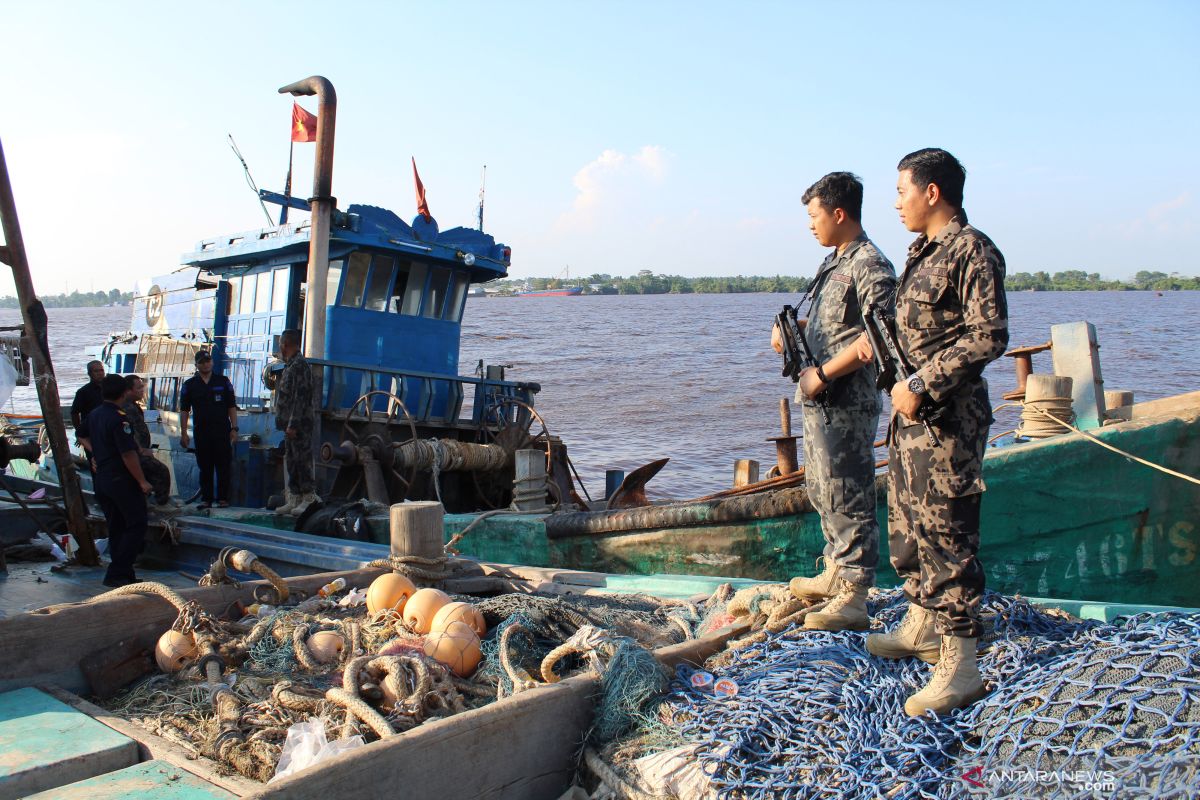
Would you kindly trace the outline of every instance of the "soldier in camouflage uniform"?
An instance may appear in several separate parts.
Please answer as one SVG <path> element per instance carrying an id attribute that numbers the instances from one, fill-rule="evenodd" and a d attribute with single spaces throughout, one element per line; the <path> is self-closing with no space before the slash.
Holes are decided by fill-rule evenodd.
<path id="1" fill-rule="evenodd" d="M 280 340 L 280 355 L 286 364 L 275 391 L 274 406 L 276 428 L 285 432 L 284 446 L 287 481 L 285 492 L 285 504 L 276 509 L 277 513 L 298 515 L 311 503 L 319 499 L 314 491 L 313 468 L 313 437 L 315 424 L 314 381 L 311 369 L 300 350 L 300 331 L 293 329 L 283 331 Z"/>
<path id="2" fill-rule="evenodd" d="M 941 149 L 923 149 L 906 156 L 899 164 L 897 209 L 906 228 L 920 234 L 910 248 L 896 299 L 896 339 L 914 373 L 908 382 L 898 382 L 892 391 L 893 415 L 889 451 L 889 544 L 892 562 L 911 604 L 903 620 L 891 633 L 868 636 L 867 648 L 876 655 L 893 658 L 916 656 L 937 665 L 928 685 L 906 700 L 906 712 L 915 717 L 931 709 L 939 714 L 972 703 L 986 692 L 976 665 L 976 642 L 982 630 L 978 607 L 984 587 L 984 571 L 978 557 L 983 458 L 992 415 L 983 368 L 1003 353 L 1008 341 L 1007 307 L 1003 286 L 1006 262 L 989 237 L 969 225 L 961 204 L 965 172 L 955 157 Z M 938 440 L 935 444 L 915 417 L 923 402 L 943 409 L 932 425 Z"/>
<path id="3" fill-rule="evenodd" d="M 896 280 L 892 264 L 867 237 L 860 222 L 863 186 L 852 173 L 838 172 L 824 176 L 803 194 L 814 236 L 822 246 L 834 247 L 819 269 L 809 292 L 812 298 L 803 334 L 818 364 L 801 373 L 795 398 L 803 409 L 805 480 L 810 501 L 819 514 L 825 540 L 823 572 L 814 578 L 796 577 L 789 587 L 801 599 L 832 600 L 823 610 L 806 617 L 806 628 L 826 630 L 864 630 L 870 625 L 865 605 L 868 589 L 874 585 L 879 546 L 873 444 L 878 428 L 881 403 L 874 361 L 860 359 L 855 343 L 863 334 L 863 310 L 873 303 L 890 311 Z M 830 421 L 826 423 L 815 398 L 827 394 Z"/>
<path id="4" fill-rule="evenodd" d="M 169 468 L 155 457 L 151 449 L 150 433 L 144 418 L 143 408 L 140 404 L 144 401 L 145 391 L 145 382 L 140 376 L 131 374 L 125 377 L 128 393 L 122 408 L 131 427 L 133 436 L 139 448 L 139 461 L 145 479 L 152 486 L 155 503 L 161 506 L 170 505 L 170 486 L 171 478 Z"/>

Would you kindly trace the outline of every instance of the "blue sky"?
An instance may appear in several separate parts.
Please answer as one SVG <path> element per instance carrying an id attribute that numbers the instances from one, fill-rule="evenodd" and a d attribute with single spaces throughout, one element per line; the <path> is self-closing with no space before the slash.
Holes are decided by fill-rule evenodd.
<path id="1" fill-rule="evenodd" d="M 386 205 L 407 218 L 415 213 L 409 156 L 416 156 L 432 211 L 444 228 L 471 223 L 482 165 L 488 164 L 486 229 L 513 247 L 513 276 L 634 272 L 639 269 L 684 275 L 811 274 L 823 254 L 808 232 L 798 195 L 825 171 L 851 169 L 866 181 L 864 220 L 869 232 L 896 263 L 911 239 L 892 211 L 896 161 L 920 146 L 946 146 L 966 164 L 966 210 L 1005 252 L 1010 271 L 1079 269 L 1124 278 L 1143 268 L 1198 275 L 1200 3 L 509 3 L 45 3 L 5 4 L 0 128 L 39 292 L 129 287 L 139 278 L 170 271 L 201 237 L 260 227 L 265 220 L 224 139 L 233 133 L 261 187 L 282 189 L 291 103 L 276 88 L 315 73 L 329 77 L 339 94 L 334 192 L 340 201 Z M 312 145 L 296 145 L 300 192 L 311 186 Z M 11 278 L 1 275 L 0 294 L 11 293 Z"/>

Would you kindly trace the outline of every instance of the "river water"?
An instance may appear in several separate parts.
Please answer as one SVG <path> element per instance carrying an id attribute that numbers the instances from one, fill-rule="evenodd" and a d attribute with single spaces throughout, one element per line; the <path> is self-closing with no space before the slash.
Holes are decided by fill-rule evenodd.
<path id="1" fill-rule="evenodd" d="M 648 487 L 652 497 L 693 497 L 728 487 L 735 458 L 753 458 L 762 462 L 763 473 L 775 461 L 774 446 L 766 439 L 779 433 L 778 400 L 792 395 L 793 384 L 780 376 L 780 358 L 768 347 L 772 316 L 793 296 L 770 294 L 599 296 L 556 298 L 470 298 L 464 319 L 459 371 L 470 374 L 479 358 L 490 364 L 511 364 L 508 378 L 539 382 L 543 387 L 535 402 L 551 433 L 561 437 L 593 498 L 603 493 L 604 469 L 630 469 L 657 458 L 672 459 Z M 1087 319 L 1097 327 L 1106 389 L 1132 389 L 1139 401 L 1200 388 L 1200 292 L 1025 292 L 1009 294 L 1012 346 L 1048 342 L 1051 324 Z M 84 348 L 103 342 L 108 332 L 128 328 L 129 308 L 49 309 L 51 349 L 63 397 L 68 401 L 84 378 Z M 1015 383 L 1012 359 L 1000 359 L 986 370 L 995 406 Z M 10 403 L 11 410 L 35 414 L 39 407 L 33 387 L 20 387 Z M 1019 416 L 1015 410 L 1001 410 L 992 432 L 1014 429 Z M 0 325 L 20 324 L 18 311 L 0 309 Z M 1034 371 L 1050 371 L 1049 353 L 1034 356 Z M 793 428 L 802 428 L 797 412 Z"/>

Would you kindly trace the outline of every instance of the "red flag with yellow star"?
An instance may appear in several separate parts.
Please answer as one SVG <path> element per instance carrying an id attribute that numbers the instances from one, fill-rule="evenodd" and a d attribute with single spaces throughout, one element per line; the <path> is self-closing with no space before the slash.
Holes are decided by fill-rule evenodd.
<path id="1" fill-rule="evenodd" d="M 317 116 L 307 111 L 294 102 L 293 109 L 291 136 L 291 142 L 316 142 Z"/>

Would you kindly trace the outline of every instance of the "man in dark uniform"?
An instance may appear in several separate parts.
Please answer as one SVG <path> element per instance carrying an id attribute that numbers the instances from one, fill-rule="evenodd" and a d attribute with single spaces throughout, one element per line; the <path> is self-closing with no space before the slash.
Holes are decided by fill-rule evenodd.
<path id="1" fill-rule="evenodd" d="M 863 312 L 872 304 L 890 311 L 896 283 L 894 267 L 867 236 L 861 224 L 863 185 L 851 172 L 837 172 L 826 175 L 810 187 L 801 198 L 806 205 L 812 233 L 822 246 L 835 248 L 819 267 L 809 294 L 812 299 L 802 333 L 819 363 L 800 374 L 796 399 L 803 407 L 805 468 L 809 498 L 819 513 L 825 541 L 823 572 L 815 577 L 796 577 L 790 583 L 791 592 L 803 600 L 831 600 L 825 608 L 806 617 L 806 628 L 826 630 L 865 630 L 870 624 L 866 606 L 868 591 L 874 586 L 880 536 L 876 508 L 874 444 L 882 405 L 874 363 L 864 363 L 855 345 L 864 332 Z M 815 398 L 827 396 L 828 423 Z"/>
<path id="2" fill-rule="evenodd" d="M 276 428 L 285 432 L 284 446 L 287 483 L 285 490 L 285 504 L 276 509 L 276 513 L 298 515 L 312 503 L 320 499 L 316 496 L 312 469 L 313 455 L 312 443 L 316 418 L 314 400 L 315 384 L 311 368 L 301 352 L 300 331 L 288 328 L 280 336 L 280 356 L 286 365 L 277 385 L 274 398 Z"/>
<path id="3" fill-rule="evenodd" d="M 232 446 L 238 435 L 236 400 L 234 388 L 226 376 L 214 374 L 212 357 L 208 351 L 201 350 L 195 356 L 196 374 L 184 382 L 180 392 L 181 430 L 180 443 L 183 448 L 189 448 L 188 417 L 194 417 L 194 449 L 200 473 L 201 507 L 206 508 L 214 504 L 226 508 L 229 504 Z M 216 475 L 216 492 L 214 493 L 214 471 Z"/>
<path id="4" fill-rule="evenodd" d="M 76 432 L 76 439 L 84 448 L 89 472 L 93 472 L 93 457 L 89 440 L 86 421 L 91 411 L 102 405 L 101 383 L 106 373 L 102 362 L 93 360 L 86 365 L 90 381 L 78 389 L 73 400 L 70 411 L 72 424 Z"/>
<path id="5" fill-rule="evenodd" d="M 931 148 L 913 152 L 900 161 L 896 207 L 906 228 L 920 234 L 911 246 L 896 297 L 896 338 L 903 355 L 914 371 L 910 381 L 896 383 L 891 392 L 893 411 L 889 457 L 889 543 L 891 559 L 910 604 L 903 620 L 890 633 L 869 635 L 865 646 L 875 655 L 891 658 L 915 656 L 937 664 L 927 686 L 907 699 L 904 710 L 913 717 L 931 710 L 939 714 L 971 704 L 986 692 L 976 662 L 976 642 L 982 631 L 979 607 L 985 583 L 984 569 L 978 558 L 983 459 L 992 415 L 983 368 L 1003 353 L 1008 341 L 1007 305 L 1004 291 L 1005 259 L 988 237 L 970 225 L 962 205 L 965 170 L 949 152 Z M 924 403 L 942 410 L 931 425 L 936 437 L 930 437 L 916 416 Z"/>
<path id="6" fill-rule="evenodd" d="M 126 380 L 120 375 L 107 375 L 102 380 L 102 404 L 90 413 L 86 420 L 96 463 L 95 493 L 107 521 L 110 563 L 104 581 L 105 586 L 116 587 L 138 582 L 134 571 L 134 561 L 143 548 L 146 529 L 146 494 L 152 490 L 141 471 L 137 446 L 129 421 L 121 407 L 127 392 Z"/>
<path id="7" fill-rule="evenodd" d="M 139 375 L 125 375 L 128 392 L 126 401 L 122 407 L 130 424 L 139 447 L 139 458 L 143 473 L 147 481 L 153 486 L 155 503 L 161 506 L 168 505 L 170 501 L 170 472 L 167 466 L 154 457 L 149 430 L 144 418 L 142 405 L 145 395 L 145 382 Z"/>

